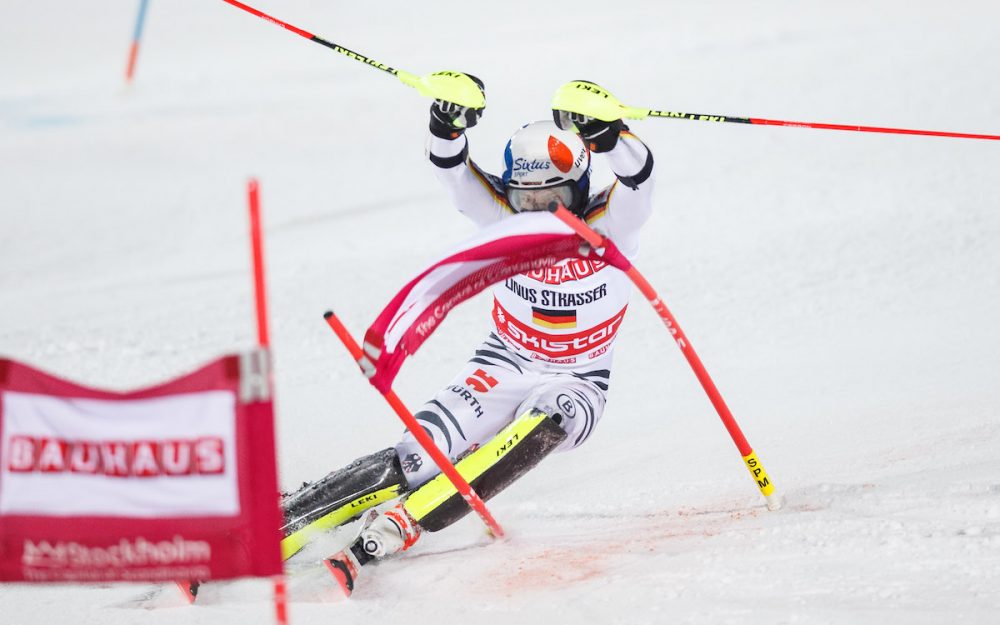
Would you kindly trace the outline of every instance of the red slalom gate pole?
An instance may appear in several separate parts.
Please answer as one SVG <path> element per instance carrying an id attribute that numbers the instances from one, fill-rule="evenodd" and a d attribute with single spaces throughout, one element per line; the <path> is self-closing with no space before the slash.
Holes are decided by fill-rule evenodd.
<path id="1" fill-rule="evenodd" d="M 258 344 L 265 349 L 269 349 L 269 337 L 263 251 L 263 240 L 259 191 L 259 181 L 252 177 L 248 182 L 248 207 L 250 226 L 255 302 L 258 336 Z M 276 621 L 280 625 L 288 625 L 287 583 L 284 575 L 277 575 L 272 578 Z"/>
<path id="2" fill-rule="evenodd" d="M 637 268 L 630 264 L 625 272 L 650 303 L 666 326 L 688 362 L 735 444 L 766 502 L 769 509 L 776 510 L 782 506 L 780 495 L 776 494 L 774 486 L 759 459 L 747 440 L 706 369 L 676 320 L 663 301 Z M 605 239 L 563 206 L 559 206 L 554 213 L 556 217 L 568 225 L 595 250 L 605 246 Z"/>
<path id="3" fill-rule="evenodd" d="M 280 625 L 288 625 L 287 594 L 287 587 L 286 580 L 284 575 L 279 575 L 274 577 L 273 581 L 274 589 L 274 597 L 276 617 L 276 622 Z"/>
<path id="4" fill-rule="evenodd" d="M 496 538 L 502 538 L 505 532 L 489 511 L 485 503 L 416 421 L 412 414 L 391 388 L 382 395 L 423 448 L 452 483 L 467 503 L 480 517 Z M 328 324 L 342 342 L 356 362 L 364 357 L 363 351 L 344 325 L 331 310 L 323 314 Z"/>
<path id="5" fill-rule="evenodd" d="M 131 83 L 133 77 L 136 64 L 141 37 L 148 5 L 148 0 L 140 0 L 139 10 L 136 21 L 132 40 L 129 51 L 126 73 L 126 82 Z"/>
<path id="6" fill-rule="evenodd" d="M 258 344 L 265 348 L 269 347 L 269 331 L 267 314 L 262 235 L 259 194 L 259 184 L 256 178 L 251 178 L 248 183 L 248 199 L 251 234 L 254 281 L 258 336 Z"/>

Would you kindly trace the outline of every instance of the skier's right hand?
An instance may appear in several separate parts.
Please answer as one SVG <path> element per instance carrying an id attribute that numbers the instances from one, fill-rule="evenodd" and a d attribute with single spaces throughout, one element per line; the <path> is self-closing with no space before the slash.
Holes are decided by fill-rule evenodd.
<path id="1" fill-rule="evenodd" d="M 446 139 L 454 139 L 462 135 L 466 129 L 476 125 L 483 113 L 485 107 L 475 108 L 461 105 L 437 98 L 431 106 L 430 111 L 430 121 L 429 128 L 431 133 L 435 136 Z M 473 76 L 466 74 L 478 86 L 481 93 L 485 94 L 484 85 L 481 80 Z"/>
<path id="2" fill-rule="evenodd" d="M 435 100 L 430 109 L 430 121 L 429 128 L 431 133 L 435 136 L 446 139 L 455 139 L 464 133 L 465 129 L 475 126 L 483 112 L 485 108 L 472 108 L 441 100 Z"/>

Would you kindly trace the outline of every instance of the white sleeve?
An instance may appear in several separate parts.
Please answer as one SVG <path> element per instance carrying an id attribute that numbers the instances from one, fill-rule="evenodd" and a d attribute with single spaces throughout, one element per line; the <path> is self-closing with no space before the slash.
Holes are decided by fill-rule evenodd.
<path id="1" fill-rule="evenodd" d="M 459 211 L 481 227 L 496 222 L 513 213 L 506 199 L 502 183 L 499 178 L 481 170 L 469 159 L 467 138 L 463 135 L 453 140 L 444 139 L 431 135 L 427 143 L 427 154 L 435 169 L 435 174 L 444 186 L 452 202 Z"/>
<path id="2" fill-rule="evenodd" d="M 628 131 L 623 131 L 617 144 L 612 150 L 606 153 L 611 167 L 618 179 L 610 188 L 595 198 L 598 202 L 587 209 L 589 223 L 593 215 L 595 226 L 609 236 L 627 256 L 632 257 L 638 252 L 638 232 L 652 213 L 652 195 L 654 182 L 652 154 L 642 141 Z"/>

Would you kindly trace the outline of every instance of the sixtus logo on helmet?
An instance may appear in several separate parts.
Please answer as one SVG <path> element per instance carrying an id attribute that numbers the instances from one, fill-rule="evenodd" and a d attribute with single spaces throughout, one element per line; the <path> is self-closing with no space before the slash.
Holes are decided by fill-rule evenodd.
<path id="1" fill-rule="evenodd" d="M 549 209 L 553 203 L 562 204 L 572 211 L 579 212 L 585 207 L 589 197 L 590 165 L 590 151 L 577 134 L 559 128 L 554 122 L 545 120 L 529 123 L 517 131 L 509 140 L 504 152 L 505 166 L 503 181 L 508 201 L 517 212 Z"/>
<path id="2" fill-rule="evenodd" d="M 547 162 L 547 161 L 535 160 L 528 161 L 527 159 L 518 157 L 514 162 L 512 169 L 512 177 L 517 178 L 529 175 L 531 172 L 546 169 L 544 170 L 550 169 L 551 163 Z"/>

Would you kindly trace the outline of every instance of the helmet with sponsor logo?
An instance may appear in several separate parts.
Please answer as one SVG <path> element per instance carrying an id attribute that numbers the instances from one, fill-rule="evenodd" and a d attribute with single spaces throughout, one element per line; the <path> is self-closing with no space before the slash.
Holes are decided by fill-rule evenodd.
<path id="1" fill-rule="evenodd" d="M 504 154 L 505 168 L 502 178 L 508 200 L 515 211 L 547 210 L 553 202 L 559 202 L 575 213 L 582 210 L 588 201 L 590 180 L 590 151 L 578 135 L 570 131 L 560 129 L 553 121 L 537 121 L 525 125 L 514 134 L 507 143 Z"/>

